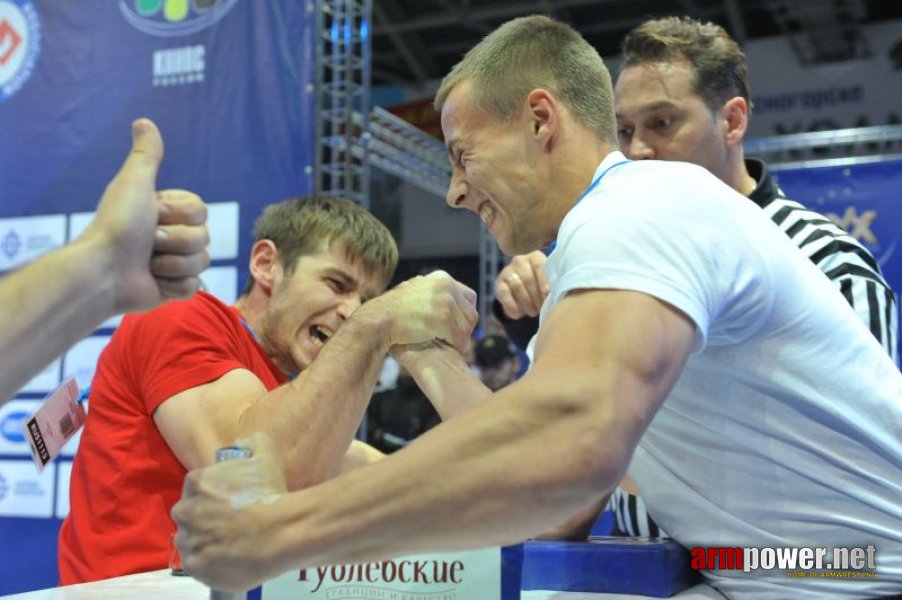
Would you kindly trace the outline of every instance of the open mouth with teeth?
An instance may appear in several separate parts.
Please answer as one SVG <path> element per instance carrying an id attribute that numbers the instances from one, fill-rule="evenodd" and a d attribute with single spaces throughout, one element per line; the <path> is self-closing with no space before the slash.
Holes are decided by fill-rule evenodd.
<path id="1" fill-rule="evenodd" d="M 491 221 L 494 216 L 495 212 L 494 208 L 486 201 L 479 209 L 479 215 L 484 224 L 490 225 Z"/>
<path id="2" fill-rule="evenodd" d="M 326 327 L 315 325 L 310 328 L 310 337 L 320 346 L 326 343 L 330 339 L 334 332 Z"/>

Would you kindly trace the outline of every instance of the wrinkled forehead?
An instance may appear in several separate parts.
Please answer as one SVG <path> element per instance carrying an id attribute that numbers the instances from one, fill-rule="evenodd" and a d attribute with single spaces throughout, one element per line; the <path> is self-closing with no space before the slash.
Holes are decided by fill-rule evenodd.
<path id="1" fill-rule="evenodd" d="M 453 129 L 459 127 L 461 123 L 467 116 L 467 108 L 471 101 L 471 89 L 472 85 L 468 80 L 455 86 L 448 94 L 442 107 L 440 118 L 443 132 L 448 140 L 448 128 Z"/>
<path id="2" fill-rule="evenodd" d="M 332 241 L 329 247 L 334 256 L 342 258 L 336 266 L 352 277 L 361 290 L 364 296 L 371 298 L 381 294 L 387 287 L 392 274 L 384 273 L 380 265 L 374 261 L 368 261 L 364 254 L 350 245 L 338 239 Z"/>
<path id="3" fill-rule="evenodd" d="M 685 61 L 674 62 L 650 62 L 631 65 L 621 70 L 615 86 L 615 109 L 618 117 L 622 117 L 627 113 L 652 111 L 667 103 L 676 105 L 695 100 L 702 100 L 694 88 L 694 72 L 691 64 Z"/>
<path id="4" fill-rule="evenodd" d="M 453 88 L 446 98 L 442 108 L 441 117 L 443 128 L 448 125 L 457 127 L 475 125 L 498 118 L 497 115 L 491 114 L 486 107 L 481 105 L 481 97 L 471 80 L 466 80 Z"/>

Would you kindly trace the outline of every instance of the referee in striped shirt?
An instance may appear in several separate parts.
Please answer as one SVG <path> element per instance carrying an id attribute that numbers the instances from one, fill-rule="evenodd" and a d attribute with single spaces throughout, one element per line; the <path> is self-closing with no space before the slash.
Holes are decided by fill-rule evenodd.
<path id="1" fill-rule="evenodd" d="M 833 282 L 878 341 L 897 363 L 898 318 L 893 291 L 885 280 L 874 257 L 860 243 L 824 216 L 786 197 L 773 180 L 762 160 L 745 159 L 742 144 L 751 111 L 746 59 L 742 50 L 722 27 L 680 16 L 648 20 L 628 33 L 622 45 L 622 65 L 615 89 L 615 107 L 622 150 L 628 158 L 684 161 L 701 165 L 756 203 L 822 272 Z M 514 258 L 497 277 L 494 311 L 515 341 L 523 347 L 536 329 L 535 319 L 516 321 L 522 317 L 536 317 L 544 297 L 545 278 L 541 268 L 546 258 L 541 252 Z M 644 504 L 627 478 L 612 495 L 610 503 L 619 534 L 657 537 L 666 535 L 646 512 Z M 587 514 L 580 527 L 572 527 L 578 520 L 568 521 L 569 537 L 582 537 L 593 519 Z M 559 537 L 566 534 L 561 528 L 553 533 Z"/>
<path id="2" fill-rule="evenodd" d="M 750 106 L 746 59 L 741 49 L 720 26 L 679 17 L 648 20 L 629 33 L 623 43 L 623 61 L 615 92 L 615 106 L 622 149 L 630 159 L 682 160 L 703 166 L 756 203 L 835 284 L 873 334 L 898 364 L 897 347 L 898 324 L 893 292 L 883 277 L 875 259 L 860 243 L 824 216 L 786 198 L 770 176 L 764 162 L 744 158 L 742 144 L 748 123 Z"/>

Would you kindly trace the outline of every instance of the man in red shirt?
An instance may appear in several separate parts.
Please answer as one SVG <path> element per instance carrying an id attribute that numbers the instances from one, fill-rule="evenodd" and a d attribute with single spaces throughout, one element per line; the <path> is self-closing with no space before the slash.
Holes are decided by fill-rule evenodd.
<path id="1" fill-rule="evenodd" d="M 365 210 L 344 199 L 315 195 L 270 206 L 256 223 L 248 287 L 232 307 L 203 292 L 186 301 L 169 303 L 146 314 L 126 317 L 100 358 L 90 397 L 90 409 L 71 476 L 70 512 L 61 529 L 59 547 L 61 582 L 69 584 L 164 568 L 168 563 L 174 526 L 168 513 L 179 497 L 186 471 L 212 463 L 216 449 L 247 433 L 264 431 L 274 438 L 286 467 L 288 488 L 297 489 L 323 481 L 341 471 L 377 458 L 380 453 L 352 439 L 377 379 L 382 359 L 392 345 L 442 341 L 463 348 L 477 319 L 474 292 L 441 272 L 414 278 L 381 295 L 397 264 L 397 248 L 387 229 Z M 466 407 L 439 405 L 436 410 L 445 418 Z"/>

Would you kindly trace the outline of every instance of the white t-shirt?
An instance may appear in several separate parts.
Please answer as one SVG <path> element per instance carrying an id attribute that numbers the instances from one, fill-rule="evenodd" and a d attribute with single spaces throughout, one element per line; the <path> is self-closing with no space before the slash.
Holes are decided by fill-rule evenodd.
<path id="1" fill-rule="evenodd" d="M 640 441 L 629 470 L 656 521 L 685 547 L 827 547 L 876 547 L 876 579 L 791 578 L 783 571 L 707 571 L 709 581 L 731 597 L 775 598 L 865 597 L 902 590 L 902 375 L 837 290 L 757 206 L 700 167 L 677 162 L 641 161 L 615 167 L 563 219 L 555 249 L 545 267 L 552 290 L 541 311 L 542 322 L 568 292 L 577 289 L 625 289 L 646 293 L 681 309 L 696 325 L 696 345 L 679 380 Z M 617 151 L 605 157 L 595 176 L 625 158 Z"/>

